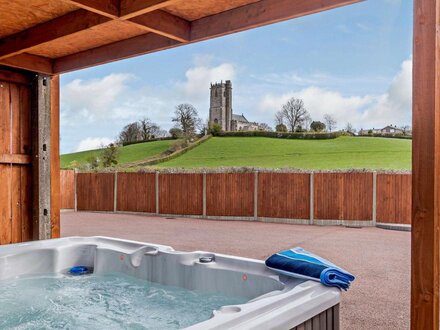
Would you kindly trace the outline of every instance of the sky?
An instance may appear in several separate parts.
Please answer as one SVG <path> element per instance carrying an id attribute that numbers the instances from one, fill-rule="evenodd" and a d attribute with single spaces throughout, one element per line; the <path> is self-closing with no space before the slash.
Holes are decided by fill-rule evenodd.
<path id="1" fill-rule="evenodd" d="M 322 120 L 325 114 L 332 114 L 341 130 L 349 122 L 357 129 L 383 127 L 390 124 L 399 126 L 411 124 L 412 44 L 412 0 L 368 0 L 360 3 L 219 38 L 61 75 L 61 153 L 66 153 L 96 148 L 114 141 L 123 127 L 146 116 L 167 130 L 173 126 L 172 119 L 175 106 L 181 103 L 192 103 L 205 121 L 209 114 L 209 93 L 210 83 L 230 79 L 233 86 L 233 113 L 244 114 L 249 121 L 264 122 L 274 127 L 274 115 L 290 97 L 302 98 L 313 120 Z"/>

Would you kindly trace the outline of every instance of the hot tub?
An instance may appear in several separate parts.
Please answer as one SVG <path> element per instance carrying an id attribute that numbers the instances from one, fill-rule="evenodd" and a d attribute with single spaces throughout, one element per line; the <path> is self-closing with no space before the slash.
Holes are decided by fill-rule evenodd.
<path id="1" fill-rule="evenodd" d="M 7 318 L 0 327 L 40 328 L 43 324 L 47 327 L 83 327 L 86 323 L 91 328 L 108 320 L 108 328 L 154 329 L 158 328 L 215 329 L 293 329 L 305 327 L 312 329 L 339 329 L 339 289 L 324 287 L 319 283 L 280 276 L 267 269 L 262 261 L 206 252 L 179 252 L 168 246 L 144 243 L 101 237 L 72 237 L 52 240 L 0 246 L 0 319 Z M 68 273 L 72 266 L 87 266 L 94 274 L 74 277 Z M 127 296 L 132 293 L 136 296 L 133 301 Z M 165 305 L 156 309 L 156 303 Z M 162 311 L 165 315 L 154 314 Z"/>

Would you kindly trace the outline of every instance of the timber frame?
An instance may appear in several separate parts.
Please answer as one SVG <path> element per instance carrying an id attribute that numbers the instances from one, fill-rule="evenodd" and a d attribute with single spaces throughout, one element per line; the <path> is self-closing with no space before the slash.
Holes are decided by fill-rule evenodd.
<path id="1" fill-rule="evenodd" d="M 34 150 L 32 154 L 34 205 L 33 217 L 35 224 L 33 238 L 37 239 L 59 237 L 59 81 L 58 74 L 193 43 L 362 1 L 358 0 L 230 0 L 226 1 L 202 0 L 0 0 L 0 65 L 7 69 L 0 68 L 0 81 L 13 81 L 22 79 L 7 68 L 15 68 L 29 71 L 36 75 L 34 100 Z M 414 0 L 413 113 L 413 152 L 411 274 L 411 329 L 440 329 L 440 155 L 440 0 Z M 11 156 L 10 163 L 25 164 L 29 162 L 28 156 Z M 0 163 L 9 160 L 0 157 Z"/>
<path id="2" fill-rule="evenodd" d="M 64 15 L 54 16 L 15 33 L 2 35 L 0 22 L 0 64 L 47 74 L 57 74 L 175 47 L 302 16 L 358 2 L 363 0 L 321 0 L 317 1 L 289 0 L 229 0 L 221 4 L 210 0 L 51 0 L 47 0 L 54 8 L 54 12 L 60 12 Z M 13 20 L 21 19 L 12 13 L 6 16 L 5 23 L 14 24 Z M 0 13 L 4 12 L 9 5 L 9 1 L 0 1 Z M 114 31 L 119 29 L 126 33 L 122 35 Z M 29 0 L 31 6 L 33 1 L 40 2 L 42 0 Z M 101 37 L 96 35 L 96 31 L 102 33 Z M 112 41 L 105 44 L 105 40 Z"/>

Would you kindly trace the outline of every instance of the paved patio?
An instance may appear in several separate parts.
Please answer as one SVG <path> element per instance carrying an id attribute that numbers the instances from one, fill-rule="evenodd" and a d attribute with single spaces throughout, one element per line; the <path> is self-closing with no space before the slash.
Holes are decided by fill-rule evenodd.
<path id="1" fill-rule="evenodd" d="M 349 291 L 343 294 L 343 302 L 341 308 L 341 329 L 409 329 L 410 273 L 410 233 L 371 228 L 360 229 L 331 226 L 326 227 L 228 221 L 199 220 L 191 219 L 170 219 L 137 215 L 63 212 L 61 216 L 61 235 L 65 237 L 77 235 L 84 236 L 101 235 L 169 245 L 176 249 L 185 251 L 202 250 L 254 258 L 263 260 L 274 252 L 299 245 L 330 260 L 352 272 L 358 277 Z"/>

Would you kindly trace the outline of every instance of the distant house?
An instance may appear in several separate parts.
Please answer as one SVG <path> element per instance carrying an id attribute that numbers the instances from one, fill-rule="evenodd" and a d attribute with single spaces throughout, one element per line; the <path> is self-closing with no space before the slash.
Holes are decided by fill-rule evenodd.
<path id="1" fill-rule="evenodd" d="M 403 129 L 399 128 L 395 125 L 389 125 L 385 127 L 380 129 L 373 128 L 371 129 L 362 129 L 359 131 L 359 135 L 377 135 L 375 134 L 382 135 L 405 135 L 409 136 L 413 134 L 411 130 L 406 130 L 404 131 Z"/>

